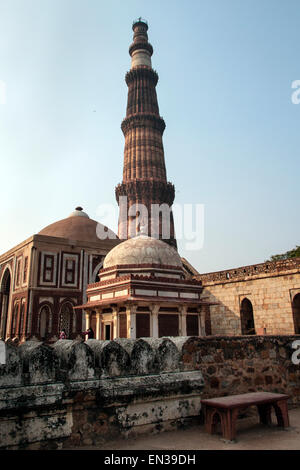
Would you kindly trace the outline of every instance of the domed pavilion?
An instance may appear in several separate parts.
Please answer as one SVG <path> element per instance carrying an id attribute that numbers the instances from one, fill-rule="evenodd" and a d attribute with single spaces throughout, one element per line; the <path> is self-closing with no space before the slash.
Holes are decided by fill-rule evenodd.
<path id="1" fill-rule="evenodd" d="M 87 303 L 78 307 L 84 309 L 86 313 L 86 327 L 92 326 L 97 339 L 131 338 L 148 337 L 199 335 L 205 335 L 205 320 L 208 304 L 200 299 L 203 288 L 201 282 L 186 278 L 181 258 L 175 248 L 160 240 L 141 234 L 119 244 L 106 255 L 102 268 L 99 273 L 99 282 L 88 285 L 87 290 Z"/>

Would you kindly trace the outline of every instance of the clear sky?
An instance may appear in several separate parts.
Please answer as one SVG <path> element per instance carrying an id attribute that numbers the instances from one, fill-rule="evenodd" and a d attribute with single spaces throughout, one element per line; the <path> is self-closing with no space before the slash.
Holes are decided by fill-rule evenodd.
<path id="1" fill-rule="evenodd" d="M 292 103 L 292 82 L 300 79 L 300 2 L 296 0 L 108 0 L 0 0 L 0 83 L 5 83 L 6 95 L 5 103 L 0 104 L 1 214 L 0 249 L 2 253 L 54 221 L 64 218 L 79 204 L 92 218 L 99 219 L 99 204 L 115 204 L 114 188 L 122 179 L 124 138 L 120 126 L 126 110 L 127 90 L 124 77 L 130 66 L 129 46 L 132 40 L 132 21 L 140 16 L 148 20 L 150 41 L 154 48 L 152 63 L 160 78 L 157 88 L 160 112 L 165 120 L 164 146 L 168 177 L 176 186 L 176 203 L 205 204 L 203 249 L 188 252 L 180 240 L 179 250 L 201 273 L 261 262 L 271 255 L 285 251 L 300 243 L 299 199 L 300 106 Z M 117 229 L 115 220 L 110 228 Z"/>

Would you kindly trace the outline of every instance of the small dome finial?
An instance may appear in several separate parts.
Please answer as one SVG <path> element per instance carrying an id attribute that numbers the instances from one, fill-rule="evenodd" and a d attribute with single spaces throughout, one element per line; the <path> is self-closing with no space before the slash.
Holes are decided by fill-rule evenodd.
<path id="1" fill-rule="evenodd" d="M 71 213 L 69 217 L 72 217 L 77 216 L 89 218 L 88 214 L 87 214 L 84 212 L 82 207 L 81 206 L 77 206 L 73 212 Z"/>

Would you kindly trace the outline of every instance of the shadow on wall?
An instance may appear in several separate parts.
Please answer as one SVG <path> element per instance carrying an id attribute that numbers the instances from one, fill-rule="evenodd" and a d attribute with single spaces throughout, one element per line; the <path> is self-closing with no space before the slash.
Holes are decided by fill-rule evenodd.
<path id="1" fill-rule="evenodd" d="M 215 304 L 215 305 L 210 306 L 210 310 L 211 332 L 212 335 L 241 335 L 242 333 L 241 316 L 235 312 L 226 305 L 220 301 L 220 299 L 213 294 L 208 288 L 204 287 L 204 290 L 202 295 L 202 299 L 204 299 Z M 255 329 L 255 323 L 253 319 L 254 327 Z"/>
<path id="2" fill-rule="evenodd" d="M 290 312 L 283 309 L 283 313 L 278 312 L 278 306 L 274 307 L 274 314 L 271 308 L 264 311 L 264 304 L 256 306 L 253 300 L 253 294 L 249 293 L 249 288 L 246 283 L 244 293 L 233 293 L 228 289 L 227 295 L 229 299 L 227 305 L 220 300 L 221 294 L 219 298 L 208 288 L 204 287 L 203 295 L 202 299 L 217 304 L 210 307 L 211 331 L 213 335 L 227 335 L 229 336 L 236 335 L 295 334 L 300 334 L 300 294 L 296 295 L 290 304 Z M 273 325 L 274 318 L 277 318 L 277 323 L 279 326 L 275 327 Z M 286 320 L 290 320 L 288 329 Z M 286 317 L 282 322 L 282 316 Z M 290 328 L 290 324 L 293 324 L 293 328 Z M 283 327 L 280 332 L 280 325 Z"/>

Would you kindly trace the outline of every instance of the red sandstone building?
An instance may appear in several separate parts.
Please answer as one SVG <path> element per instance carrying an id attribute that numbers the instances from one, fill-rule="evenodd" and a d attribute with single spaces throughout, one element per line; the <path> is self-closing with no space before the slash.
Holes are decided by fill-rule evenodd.
<path id="1" fill-rule="evenodd" d="M 81 333 L 84 327 L 81 310 L 74 310 L 75 306 L 81 304 L 86 300 L 85 294 L 86 284 L 95 281 L 105 256 L 119 241 L 113 233 L 109 231 L 111 239 L 101 240 L 97 237 L 97 222 L 91 219 L 83 212 L 81 208 L 77 208 L 70 216 L 50 225 L 7 252 L 0 256 L 0 338 L 18 338 L 21 342 L 27 338 L 45 339 L 51 341 L 58 339 L 59 332 L 62 328 L 66 329 L 68 337 L 75 338 Z"/>

